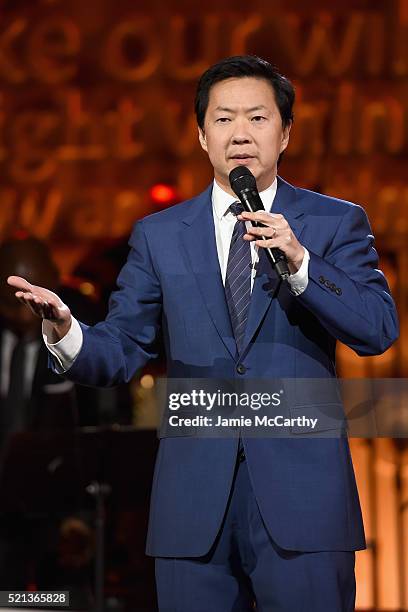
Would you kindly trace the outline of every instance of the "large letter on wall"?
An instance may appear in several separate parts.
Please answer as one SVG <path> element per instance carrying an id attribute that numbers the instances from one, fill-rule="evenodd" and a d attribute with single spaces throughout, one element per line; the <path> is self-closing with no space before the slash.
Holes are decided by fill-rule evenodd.
<path id="1" fill-rule="evenodd" d="M 113 30 L 108 38 L 104 54 L 104 68 L 113 76 L 117 79 L 129 82 L 135 82 L 144 80 L 151 76 L 156 70 L 161 60 L 161 51 L 158 39 L 155 30 L 154 22 L 150 18 L 144 17 L 120 23 Z M 141 58 L 133 59 L 127 51 L 132 43 L 139 46 L 143 45 L 144 53 Z"/>

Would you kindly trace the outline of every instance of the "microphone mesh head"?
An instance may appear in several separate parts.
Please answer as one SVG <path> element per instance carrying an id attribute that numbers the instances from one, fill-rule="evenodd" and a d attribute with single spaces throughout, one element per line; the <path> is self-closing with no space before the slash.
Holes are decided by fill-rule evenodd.
<path id="1" fill-rule="evenodd" d="M 230 185 L 235 194 L 239 196 L 239 193 L 244 189 L 250 188 L 251 189 L 256 188 L 256 180 L 250 170 L 245 166 L 238 166 L 231 170 L 229 175 L 229 179 Z"/>

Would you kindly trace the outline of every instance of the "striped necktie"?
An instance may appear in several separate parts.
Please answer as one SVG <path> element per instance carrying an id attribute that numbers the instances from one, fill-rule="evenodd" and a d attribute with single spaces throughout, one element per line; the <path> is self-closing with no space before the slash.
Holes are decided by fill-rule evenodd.
<path id="1" fill-rule="evenodd" d="M 231 240 L 226 272 L 225 287 L 225 293 L 233 330 L 239 355 L 242 351 L 251 294 L 251 257 L 250 242 L 242 239 L 246 231 L 245 222 L 237 220 L 235 224 Z M 229 211 L 236 216 L 242 213 L 244 209 L 240 202 L 235 202 L 229 207 Z"/>

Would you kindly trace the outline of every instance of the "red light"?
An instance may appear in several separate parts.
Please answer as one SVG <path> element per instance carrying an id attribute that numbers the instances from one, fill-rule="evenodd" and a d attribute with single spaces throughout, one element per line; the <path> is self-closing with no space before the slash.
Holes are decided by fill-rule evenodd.
<path id="1" fill-rule="evenodd" d="M 26 240 L 30 238 L 30 235 L 26 230 L 20 229 L 14 232 L 11 237 L 12 240 L 21 241 L 22 241 Z"/>
<path id="2" fill-rule="evenodd" d="M 177 192 L 172 186 L 164 184 L 157 184 L 152 186 L 150 190 L 150 196 L 152 201 L 157 204 L 166 205 L 170 204 L 177 199 Z"/>

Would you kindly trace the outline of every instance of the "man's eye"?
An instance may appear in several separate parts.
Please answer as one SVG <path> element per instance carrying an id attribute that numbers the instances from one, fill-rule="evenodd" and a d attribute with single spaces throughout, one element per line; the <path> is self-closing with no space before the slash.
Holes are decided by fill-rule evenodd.
<path id="1" fill-rule="evenodd" d="M 261 122 L 266 120 L 266 118 L 262 116 L 254 116 L 253 118 L 252 116 L 252 121 L 257 122 Z"/>
<path id="2" fill-rule="evenodd" d="M 230 118 L 225 117 L 221 117 L 217 119 L 216 122 L 221 123 L 225 123 L 230 121 Z"/>

